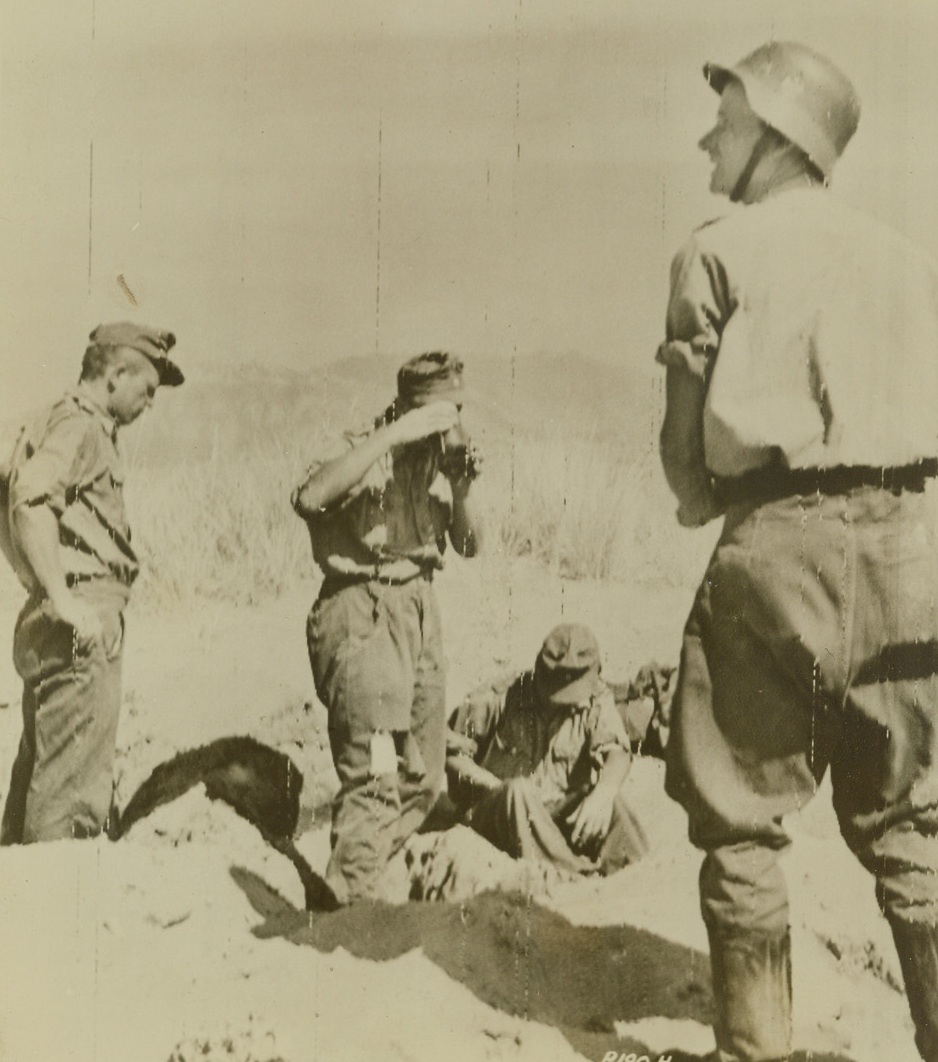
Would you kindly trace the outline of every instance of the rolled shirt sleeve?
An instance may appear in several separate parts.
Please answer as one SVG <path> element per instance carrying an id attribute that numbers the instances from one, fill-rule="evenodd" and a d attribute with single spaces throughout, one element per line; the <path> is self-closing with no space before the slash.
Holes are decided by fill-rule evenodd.
<path id="1" fill-rule="evenodd" d="M 666 318 L 666 341 L 657 349 L 656 360 L 667 368 L 667 407 L 661 434 L 661 458 L 669 484 L 678 501 L 678 521 L 685 526 L 700 526 L 721 513 L 711 489 L 704 451 L 703 410 L 709 378 L 724 326 L 733 309 L 725 271 L 715 256 L 703 253 L 696 236 L 690 239 L 674 258 L 671 270 L 671 289 Z"/>
<path id="2" fill-rule="evenodd" d="M 331 462 L 343 457 L 365 442 L 375 428 L 370 425 L 366 428 L 346 432 L 330 441 L 307 467 L 303 480 L 297 485 L 291 494 L 291 503 L 294 509 L 298 509 L 299 497 L 310 478 Z M 392 460 L 389 453 L 376 460 L 359 480 L 343 495 L 330 504 L 319 509 L 323 515 L 339 512 L 365 492 L 379 493 L 386 488 L 392 476 Z M 307 511 L 304 515 L 308 520 L 310 515 Z"/>
<path id="3" fill-rule="evenodd" d="M 57 515 L 61 515 L 69 504 L 75 491 L 94 482 L 108 467 L 106 459 L 100 452 L 96 436 L 101 431 L 93 419 L 80 415 L 66 417 L 51 425 L 35 450 L 18 469 L 10 486 L 10 500 L 11 512 L 21 507 L 42 504 L 48 505 Z"/>
<path id="4" fill-rule="evenodd" d="M 471 738 L 477 742 L 479 749 L 476 759 L 481 760 L 504 709 L 507 687 L 500 684 L 484 686 L 472 692 L 453 712 L 449 721 L 449 728 L 463 736 Z"/>
<path id="5" fill-rule="evenodd" d="M 123 500 L 123 473 L 115 438 L 116 426 L 103 410 L 79 392 L 71 392 L 24 429 L 13 456 L 9 492 L 10 515 L 26 507 L 47 506 L 58 521 L 60 562 L 65 575 L 98 576 L 112 575 L 129 587 L 139 571 L 139 562 L 133 550 Z M 10 529 L 17 573 L 29 590 L 35 589 L 35 577 L 25 559 L 15 524 Z"/>
<path id="6" fill-rule="evenodd" d="M 716 355 L 723 328 L 732 311 L 732 301 L 724 268 L 715 256 L 704 252 L 695 235 L 682 247 L 672 262 L 669 300 L 666 315 L 666 348 L 672 344 L 675 351 L 659 353 L 658 362 L 673 365 L 680 363 L 695 375 L 705 377 L 708 365 Z"/>
<path id="7" fill-rule="evenodd" d="M 315 456 L 308 466 L 301 482 L 297 484 L 291 494 L 291 504 L 296 511 L 298 507 L 300 494 L 310 479 L 327 464 L 344 456 L 354 448 L 354 438 L 349 432 L 334 439 L 324 447 L 320 453 Z M 349 497 L 350 492 L 329 506 L 322 507 L 319 511 L 325 513 L 336 510 L 346 503 Z M 308 518 L 310 513 L 305 513 Z"/>

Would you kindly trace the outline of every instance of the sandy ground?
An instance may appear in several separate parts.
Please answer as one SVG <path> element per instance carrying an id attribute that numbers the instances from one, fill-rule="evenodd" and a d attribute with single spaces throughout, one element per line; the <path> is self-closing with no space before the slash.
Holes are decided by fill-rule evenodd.
<path id="1" fill-rule="evenodd" d="M 682 814 L 663 796 L 661 763 L 640 760 L 625 784 L 655 846 L 647 860 L 608 879 L 557 885 L 542 895 L 480 893 L 457 903 L 379 903 L 332 915 L 307 916 L 295 869 L 230 810 L 196 790 L 156 813 L 119 842 L 68 842 L 3 851 L 0 857 L 0 1058 L 16 1062 L 134 1062 L 360 1060 L 605 1059 L 609 1052 L 650 1056 L 711 1049 L 709 972 L 696 898 L 697 855 L 685 840 Z M 206 603 L 171 616 L 131 613 L 128 633 L 118 789 L 122 804 L 155 766 L 176 752 L 223 735 L 248 733 L 290 754 L 305 773 L 300 847 L 320 870 L 329 851 L 322 809 L 335 785 L 305 654 L 304 617 L 316 588 L 308 585 L 275 602 L 248 610 Z M 824 791 L 792 826 L 796 841 L 787 866 L 792 893 L 796 1045 L 819 1059 L 910 1062 L 917 1058 L 891 940 L 874 903 L 871 886 L 839 839 Z M 591 623 L 599 636 L 611 678 L 626 678 L 649 659 L 674 660 L 691 591 L 657 581 L 626 585 L 563 582 L 533 567 L 494 560 L 452 563 L 437 581 L 445 615 L 452 700 L 503 664 L 528 665 L 548 628 L 563 617 Z M 8 657 L 16 594 L 4 583 L 0 619 L 0 786 L 4 791 L 19 729 L 16 683 Z"/>

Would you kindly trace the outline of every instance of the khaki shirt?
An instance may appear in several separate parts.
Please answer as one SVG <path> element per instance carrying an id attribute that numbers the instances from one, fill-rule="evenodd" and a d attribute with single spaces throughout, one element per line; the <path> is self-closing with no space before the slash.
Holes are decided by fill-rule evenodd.
<path id="1" fill-rule="evenodd" d="M 901 466 L 938 453 L 938 270 L 925 253 L 896 232 L 840 202 L 824 189 L 791 189 L 700 228 L 673 260 L 666 338 L 677 342 L 661 348 L 658 359 L 708 380 L 702 427 L 706 466 L 716 476 L 734 476 L 779 459 L 792 469 L 842 465 Z"/>
<path id="2" fill-rule="evenodd" d="M 117 424 L 106 412 L 78 390 L 73 390 L 23 429 L 13 455 L 9 485 L 9 512 L 12 517 L 21 506 L 46 505 L 55 513 L 59 523 L 61 565 L 66 576 L 113 576 L 129 586 L 140 570 L 133 548 L 123 500 L 124 475 L 116 443 Z M 26 561 L 11 518 L 11 536 L 16 572 L 29 590 L 37 589 L 36 579 Z"/>
<path id="3" fill-rule="evenodd" d="M 629 752 L 629 742 L 611 691 L 605 686 L 586 703 L 575 707 L 542 704 L 535 691 L 533 672 L 524 672 L 513 679 L 478 689 L 455 711 L 449 726 L 458 733 L 471 737 L 478 743 L 477 762 L 502 780 L 520 777 L 530 777 L 546 804 L 557 803 L 579 788 L 594 786 L 607 756 L 614 747 Z"/>
<path id="4" fill-rule="evenodd" d="M 326 576 L 347 577 L 369 576 L 401 582 L 421 572 L 442 567 L 446 534 L 452 522 L 452 492 L 447 478 L 439 471 L 437 455 L 430 446 L 396 447 L 378 459 L 358 482 L 341 498 L 307 521 L 314 559 Z M 361 430 L 348 432 L 326 449 L 309 467 L 306 478 L 331 461 L 337 459 L 364 442 L 375 429 L 375 424 Z M 295 506 L 300 486 L 292 493 Z"/>

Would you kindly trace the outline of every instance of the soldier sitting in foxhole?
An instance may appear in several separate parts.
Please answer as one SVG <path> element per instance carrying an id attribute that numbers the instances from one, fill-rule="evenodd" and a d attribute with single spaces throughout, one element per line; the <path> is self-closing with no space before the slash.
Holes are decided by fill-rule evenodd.
<path id="1" fill-rule="evenodd" d="M 543 862 L 564 873 L 608 875 L 641 858 L 648 851 L 647 837 L 621 791 L 632 762 L 629 737 L 612 689 L 601 679 L 600 649 L 592 630 L 579 624 L 561 624 L 546 637 L 533 668 L 477 689 L 451 715 L 447 737 L 448 793 L 460 820 L 501 850 L 516 858 Z"/>

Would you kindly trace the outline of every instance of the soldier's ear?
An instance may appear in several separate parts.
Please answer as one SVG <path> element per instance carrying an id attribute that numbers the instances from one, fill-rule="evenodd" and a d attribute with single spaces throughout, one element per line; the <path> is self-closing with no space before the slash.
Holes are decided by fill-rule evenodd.
<path id="1" fill-rule="evenodd" d="M 124 358 L 116 357 L 110 363 L 104 371 L 104 375 L 109 385 L 119 380 L 133 369 L 131 367 Z"/>

